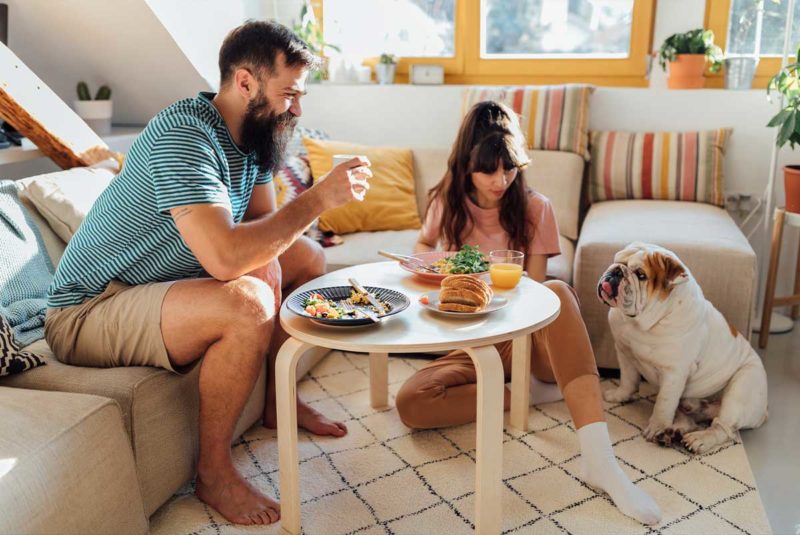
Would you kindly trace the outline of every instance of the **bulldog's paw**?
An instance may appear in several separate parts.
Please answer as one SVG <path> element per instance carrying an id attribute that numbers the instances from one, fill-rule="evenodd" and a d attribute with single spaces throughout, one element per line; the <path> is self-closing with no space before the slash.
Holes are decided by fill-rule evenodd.
<path id="1" fill-rule="evenodd" d="M 606 401 L 610 403 L 619 403 L 629 401 L 632 397 L 634 393 L 620 387 L 603 391 L 603 396 Z"/>
<path id="2" fill-rule="evenodd" d="M 672 422 L 668 421 L 661 421 L 655 418 L 651 418 L 647 426 L 642 433 L 646 440 L 653 442 L 656 442 L 656 436 L 665 432 L 667 428 L 669 428 Z"/>
<path id="3" fill-rule="evenodd" d="M 683 433 L 681 429 L 669 427 L 655 435 L 654 439 L 657 444 L 664 447 L 681 444 L 683 439 Z"/>
<path id="4" fill-rule="evenodd" d="M 682 442 L 685 447 L 694 453 L 701 454 L 708 452 L 729 440 L 725 433 L 712 426 L 706 429 L 687 433 L 683 438 Z"/>

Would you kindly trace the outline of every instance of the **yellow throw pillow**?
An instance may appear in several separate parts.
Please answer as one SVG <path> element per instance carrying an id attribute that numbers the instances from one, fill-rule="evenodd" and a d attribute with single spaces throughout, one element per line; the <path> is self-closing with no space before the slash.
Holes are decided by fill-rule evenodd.
<path id="1" fill-rule="evenodd" d="M 324 212 L 320 217 L 319 224 L 321 230 L 334 232 L 340 234 L 369 231 L 419 229 L 421 225 L 416 204 L 412 150 L 406 149 L 383 147 L 373 147 L 342 142 L 317 140 L 304 137 L 303 142 L 307 150 L 313 176 L 315 180 L 329 172 L 332 168 L 333 154 L 366 155 L 372 164 L 373 177 L 370 181 L 370 187 L 363 202 L 352 201 L 338 208 Z"/>

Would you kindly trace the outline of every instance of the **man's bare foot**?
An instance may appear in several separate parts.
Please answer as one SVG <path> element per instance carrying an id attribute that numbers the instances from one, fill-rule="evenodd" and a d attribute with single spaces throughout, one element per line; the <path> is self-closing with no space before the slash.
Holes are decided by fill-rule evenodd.
<path id="1" fill-rule="evenodd" d="M 298 427 L 305 429 L 315 435 L 341 437 L 347 434 L 347 428 L 345 424 L 341 422 L 335 422 L 329 419 L 322 414 L 298 399 L 297 414 Z"/>
<path id="2" fill-rule="evenodd" d="M 232 467 L 221 472 L 203 477 L 198 473 L 195 493 L 199 499 L 207 504 L 224 516 L 227 520 L 236 524 L 251 525 L 265 525 L 275 523 L 280 517 L 280 507 L 278 503 L 264 495 L 245 480 Z"/>
<path id="3" fill-rule="evenodd" d="M 347 428 L 345 424 L 341 422 L 335 422 L 329 419 L 302 401 L 298 399 L 297 404 L 297 419 L 298 427 L 320 436 L 328 436 L 341 437 L 347 434 Z M 277 417 L 274 410 L 267 409 L 264 414 L 263 425 L 269 429 L 273 429 L 277 428 Z"/>

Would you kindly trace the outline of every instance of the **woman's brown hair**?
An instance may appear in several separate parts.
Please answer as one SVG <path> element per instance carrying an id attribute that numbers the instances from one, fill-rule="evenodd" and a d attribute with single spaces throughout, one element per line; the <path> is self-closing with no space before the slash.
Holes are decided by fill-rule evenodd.
<path id="1" fill-rule="evenodd" d="M 500 207 L 500 224 L 509 236 L 509 247 L 527 253 L 532 231 L 529 227 L 527 215 L 528 189 L 522 171 L 530 162 L 525 150 L 525 142 L 516 114 L 505 105 L 491 101 L 484 101 L 473 106 L 463 120 L 448 160 L 448 169 L 442 180 L 429 191 L 428 210 L 437 198 L 442 204 L 442 241 L 446 247 L 459 250 L 463 244 L 460 237 L 469 232 L 474 224 L 464 199 L 475 190 L 471 177 L 472 172 L 494 173 L 500 164 L 506 172 L 517 167 L 519 173 L 502 197 Z"/>

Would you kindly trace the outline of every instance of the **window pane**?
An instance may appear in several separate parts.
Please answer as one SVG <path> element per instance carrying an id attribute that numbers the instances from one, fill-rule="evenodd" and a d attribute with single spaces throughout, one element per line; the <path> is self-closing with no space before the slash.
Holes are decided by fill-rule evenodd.
<path id="1" fill-rule="evenodd" d="M 629 52 L 633 7 L 633 0 L 483 0 L 481 9 L 482 25 L 482 57 L 614 57 L 627 57 Z"/>
<path id="2" fill-rule="evenodd" d="M 384 52 L 403 57 L 452 57 L 454 53 L 454 0 L 328 0 L 324 3 L 323 16 L 324 36 L 327 42 L 339 46 L 343 55 L 358 58 L 377 56 Z"/>
<path id="3" fill-rule="evenodd" d="M 784 31 L 788 6 L 787 1 L 779 2 L 772 0 L 733 0 L 730 12 L 727 45 L 727 51 L 732 54 L 744 54 L 751 55 L 755 53 L 756 36 L 759 32 L 759 6 L 763 4 L 763 20 L 760 30 L 760 55 L 775 55 L 780 56 L 783 50 Z M 800 43 L 800 0 L 794 5 L 794 16 L 792 20 L 792 38 L 789 44 L 790 54 L 794 55 Z"/>

